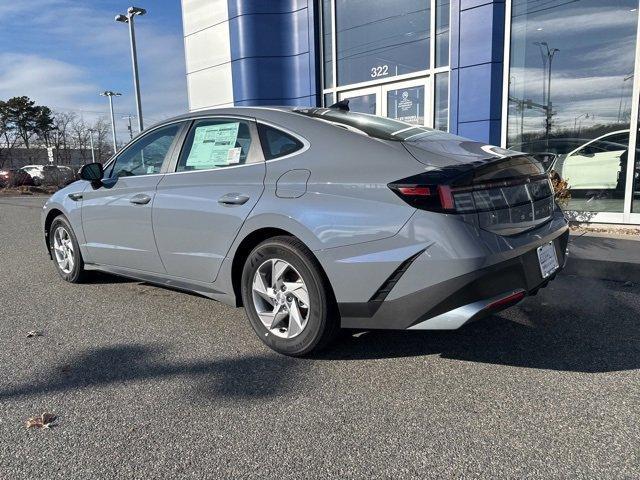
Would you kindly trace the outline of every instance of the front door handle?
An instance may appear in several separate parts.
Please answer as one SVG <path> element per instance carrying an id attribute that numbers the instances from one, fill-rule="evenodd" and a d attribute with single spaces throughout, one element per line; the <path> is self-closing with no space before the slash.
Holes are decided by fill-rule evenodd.
<path id="1" fill-rule="evenodd" d="M 244 194 L 236 193 L 228 193 L 219 198 L 218 203 L 222 204 L 231 205 L 242 205 L 248 201 L 250 197 Z"/>
<path id="2" fill-rule="evenodd" d="M 138 194 L 130 198 L 130 203 L 140 205 L 148 204 L 150 202 L 151 198 L 151 197 L 145 194 Z"/>

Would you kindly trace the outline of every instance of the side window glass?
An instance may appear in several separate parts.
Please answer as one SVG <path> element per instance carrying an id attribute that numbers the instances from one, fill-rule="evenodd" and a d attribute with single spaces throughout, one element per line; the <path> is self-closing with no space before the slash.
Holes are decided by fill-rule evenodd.
<path id="1" fill-rule="evenodd" d="M 239 120 L 215 119 L 217 120 L 204 120 L 198 121 L 191 127 L 180 156 L 176 171 L 208 170 L 247 163 L 252 140 L 248 122 Z"/>
<path id="2" fill-rule="evenodd" d="M 112 178 L 116 177 L 137 176 L 160 173 L 162 165 L 168 153 L 175 137 L 180 129 L 181 123 L 160 128 L 142 137 L 117 157 L 111 171 L 109 176 Z"/>
<path id="3" fill-rule="evenodd" d="M 269 160 L 288 155 L 303 148 L 303 144 L 293 136 L 274 128 L 259 123 L 258 129 L 262 146 L 264 153 L 265 159 Z"/>

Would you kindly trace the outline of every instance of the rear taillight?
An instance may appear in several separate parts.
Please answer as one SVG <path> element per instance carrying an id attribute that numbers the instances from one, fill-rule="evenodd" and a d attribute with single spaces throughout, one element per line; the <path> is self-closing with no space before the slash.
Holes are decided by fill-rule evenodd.
<path id="1" fill-rule="evenodd" d="M 471 180 L 462 184 L 433 184 L 425 173 L 387 184 L 389 188 L 407 203 L 416 208 L 443 213 L 469 213 L 487 211 L 512 207 L 538 201 L 551 196 L 553 191 L 547 175 L 541 175 L 491 181 L 475 182 Z"/>
<path id="2" fill-rule="evenodd" d="M 423 185 L 394 183 L 387 186 L 406 202 L 416 208 L 434 211 L 443 211 L 454 206 L 449 186 L 428 185 L 430 186 Z"/>

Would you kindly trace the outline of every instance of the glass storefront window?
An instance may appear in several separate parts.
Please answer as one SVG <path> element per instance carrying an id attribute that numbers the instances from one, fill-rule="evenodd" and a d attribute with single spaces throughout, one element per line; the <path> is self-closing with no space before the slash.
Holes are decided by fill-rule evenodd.
<path id="1" fill-rule="evenodd" d="M 524 152 L 554 154 L 553 167 L 569 184 L 571 196 L 567 209 L 592 212 L 622 212 L 624 205 L 637 22 L 638 18 L 638 0 L 551 2 L 543 4 L 538 0 L 521 0 L 512 3 L 507 139 L 507 147 Z"/>
<path id="2" fill-rule="evenodd" d="M 435 89 L 434 112 L 434 128 L 445 131 L 448 131 L 448 123 L 449 111 L 448 107 L 449 101 L 448 96 L 449 82 L 448 73 L 435 74 Z"/>
<path id="3" fill-rule="evenodd" d="M 430 31 L 430 0 L 405 0 L 399 1 L 377 0 L 336 0 L 337 43 L 337 83 L 343 85 L 380 79 L 428 69 L 429 65 Z"/>
<path id="4" fill-rule="evenodd" d="M 323 0 L 322 7 L 323 52 L 324 84 L 325 88 L 333 87 L 333 66 L 332 47 L 333 23 L 331 13 L 331 4 L 332 0 Z"/>
<path id="5" fill-rule="evenodd" d="M 435 66 L 440 67 L 449 65 L 449 29 L 450 7 L 450 0 L 437 0 L 436 7 L 436 33 L 435 37 L 436 43 L 435 56 Z"/>
<path id="6" fill-rule="evenodd" d="M 399 120 L 408 123 L 418 125 L 424 125 L 424 98 L 425 90 L 424 86 L 417 86 L 390 90 L 387 93 L 387 117 Z"/>
<path id="7" fill-rule="evenodd" d="M 325 108 L 335 103 L 333 99 L 333 94 L 324 94 L 323 99 Z"/>
<path id="8" fill-rule="evenodd" d="M 349 99 L 349 110 L 355 112 L 371 114 L 376 115 L 377 103 L 376 93 L 369 94 L 349 97 L 344 97 Z"/>

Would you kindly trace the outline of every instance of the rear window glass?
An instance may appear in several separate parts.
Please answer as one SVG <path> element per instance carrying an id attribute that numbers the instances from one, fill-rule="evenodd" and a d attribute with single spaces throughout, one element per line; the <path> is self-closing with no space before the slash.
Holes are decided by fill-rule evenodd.
<path id="1" fill-rule="evenodd" d="M 448 133 L 422 126 L 417 126 L 404 122 L 389 118 L 366 114 L 335 109 L 325 108 L 310 108 L 308 109 L 297 109 L 292 111 L 306 116 L 332 122 L 362 131 L 371 137 L 394 141 L 419 141 L 428 139 L 441 140 L 451 138 L 460 138 Z"/>
<path id="2" fill-rule="evenodd" d="M 275 128 L 259 123 L 258 128 L 260 139 L 264 153 L 265 159 L 269 160 L 285 156 L 300 150 L 303 146 L 302 142 L 290 135 Z"/>

